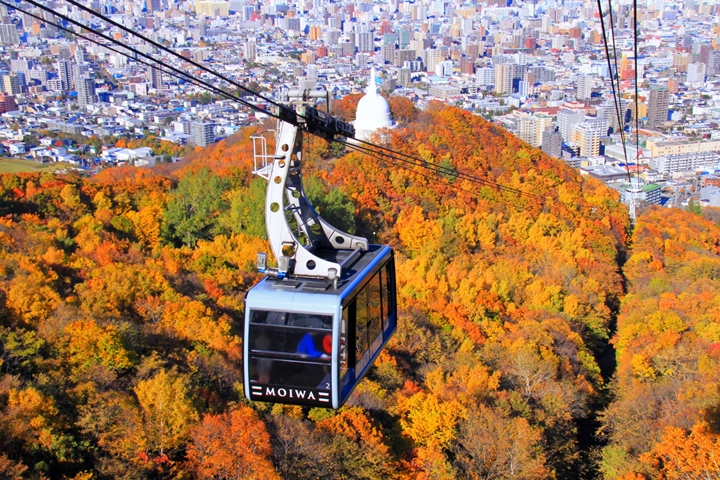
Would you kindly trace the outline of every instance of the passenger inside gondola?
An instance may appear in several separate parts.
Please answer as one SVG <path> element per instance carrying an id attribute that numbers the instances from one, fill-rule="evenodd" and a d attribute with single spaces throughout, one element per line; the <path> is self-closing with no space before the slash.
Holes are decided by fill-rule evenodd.
<path id="1" fill-rule="evenodd" d="M 260 311 L 252 311 L 251 316 L 250 335 L 252 356 L 250 374 L 250 380 L 258 383 L 329 389 L 331 384 L 332 317 L 327 315 Z"/>

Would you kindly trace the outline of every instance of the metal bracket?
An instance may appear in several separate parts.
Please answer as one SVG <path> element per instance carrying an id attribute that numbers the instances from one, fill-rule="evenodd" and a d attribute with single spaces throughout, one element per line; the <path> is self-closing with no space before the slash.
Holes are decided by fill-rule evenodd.
<path id="1" fill-rule="evenodd" d="M 342 274 L 342 268 L 340 264 L 322 259 L 313 253 L 313 248 L 348 249 L 367 250 L 369 246 L 366 238 L 348 234 L 332 226 L 319 216 L 308 200 L 302 185 L 302 133 L 298 126 L 282 121 L 278 121 L 276 149 L 272 164 L 259 168 L 256 164 L 255 173 L 269 180 L 266 198 L 265 214 L 268 237 L 275 257 L 278 261 L 278 273 L 282 276 L 289 274 L 297 276 L 322 277 L 335 282 Z M 291 230 L 286 214 L 286 210 L 291 212 L 297 224 L 299 231 L 307 237 L 308 243 L 304 245 Z M 266 153 L 261 153 L 261 158 L 270 159 Z"/>

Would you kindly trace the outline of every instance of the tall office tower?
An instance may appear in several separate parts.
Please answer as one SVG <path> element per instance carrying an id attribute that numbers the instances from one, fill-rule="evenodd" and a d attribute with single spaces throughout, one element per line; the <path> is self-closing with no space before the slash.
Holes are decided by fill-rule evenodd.
<path id="1" fill-rule="evenodd" d="M 318 25 L 314 25 L 309 27 L 308 38 L 311 40 L 317 40 L 321 38 L 322 36 L 322 27 Z"/>
<path id="2" fill-rule="evenodd" d="M 70 89 L 72 85 L 72 78 L 71 65 L 69 61 L 65 60 L 60 60 L 57 64 L 58 76 L 61 82 L 62 88 L 65 91 Z"/>
<path id="3" fill-rule="evenodd" d="M 591 98 L 593 81 L 593 75 L 579 75 L 577 79 L 577 91 L 576 98 L 579 100 L 588 100 Z"/>
<path id="4" fill-rule="evenodd" d="M 702 44 L 697 46 L 696 44 L 699 63 L 708 64 L 708 59 L 709 53 L 713 50 L 713 46 L 710 44 Z"/>
<path id="5" fill-rule="evenodd" d="M 521 113 L 517 125 L 517 136 L 522 140 L 534 146 L 538 146 L 538 137 L 537 133 L 538 127 L 538 120 L 534 115 L 527 113 Z"/>
<path id="6" fill-rule="evenodd" d="M 37 22 L 37 20 L 33 17 L 27 13 L 23 12 L 19 14 L 22 21 L 22 26 L 24 31 L 28 32 L 32 31 L 33 27 L 33 24 Z"/>
<path id="7" fill-rule="evenodd" d="M 494 83 L 494 89 L 496 94 L 511 94 L 513 91 L 513 76 L 515 69 L 515 64 L 503 63 L 501 64 L 497 64 L 493 66 L 495 76 Z"/>
<path id="8" fill-rule="evenodd" d="M 45 31 L 48 36 L 45 38 L 54 38 L 57 32 L 57 27 L 48 23 L 45 23 Z M 46 22 L 51 22 L 55 24 L 57 20 L 54 16 L 52 12 L 47 11 L 43 10 L 42 12 L 42 16 Z M 51 6 L 51 8 L 58 8 L 54 6 Z"/>
<path id="9" fill-rule="evenodd" d="M 215 125 L 213 123 L 193 122 L 190 127 L 191 142 L 196 146 L 205 147 L 215 142 L 215 138 L 214 129 Z"/>
<path id="10" fill-rule="evenodd" d="M 397 43 L 397 34 L 393 33 L 386 33 L 382 35 L 382 45 L 391 45 L 395 46 Z"/>
<path id="11" fill-rule="evenodd" d="M 255 61 L 257 57 L 257 45 L 254 39 L 251 40 L 249 39 L 244 46 L 244 53 L 245 59 L 251 62 Z"/>
<path id="12" fill-rule="evenodd" d="M 75 60 L 76 62 L 81 64 L 85 62 L 85 50 L 81 48 L 77 48 L 75 52 Z"/>
<path id="13" fill-rule="evenodd" d="M 622 121 L 622 117 L 619 122 L 618 120 L 615 105 L 612 99 L 609 98 L 604 100 L 602 104 L 596 107 L 596 114 L 597 118 L 601 118 L 607 121 L 609 126 L 613 129 L 614 132 L 617 132 Z"/>
<path id="14" fill-rule="evenodd" d="M 95 103 L 95 83 L 94 79 L 90 78 L 83 77 L 77 79 L 76 82 L 77 97 L 79 105 L 82 107 Z"/>
<path id="15" fill-rule="evenodd" d="M 530 93 L 530 86 L 528 82 L 526 81 L 522 80 L 518 82 L 518 90 L 517 92 L 523 100 L 527 99 Z"/>
<path id="16" fill-rule="evenodd" d="M 664 124 L 668 120 L 669 104 L 669 91 L 666 87 L 658 85 L 651 85 L 648 102 L 648 114 L 647 125 L 652 128 L 657 128 Z"/>
<path id="17" fill-rule="evenodd" d="M 163 74 L 162 70 L 158 68 L 152 67 L 150 73 L 151 86 L 156 89 L 162 89 L 164 85 Z"/>
<path id="18" fill-rule="evenodd" d="M 573 125 L 581 123 L 584 120 L 585 116 L 584 110 L 580 109 L 569 109 L 561 108 L 557 114 L 557 121 L 559 132 L 566 143 L 571 141 L 571 129 Z"/>
<path id="19" fill-rule="evenodd" d="M 374 41 L 372 32 L 364 32 L 356 34 L 356 39 L 358 50 L 358 52 L 365 53 L 374 51 Z"/>

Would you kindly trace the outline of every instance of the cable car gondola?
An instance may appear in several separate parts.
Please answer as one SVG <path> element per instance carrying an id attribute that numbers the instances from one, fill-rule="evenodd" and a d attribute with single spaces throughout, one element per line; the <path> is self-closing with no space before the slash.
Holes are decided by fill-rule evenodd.
<path id="1" fill-rule="evenodd" d="M 261 135 L 253 138 L 261 153 L 256 153 L 255 173 L 269 180 L 266 201 L 266 224 L 270 243 L 278 267 L 268 268 L 266 254 L 258 254 L 258 269 L 268 275 L 247 293 L 245 301 L 244 351 L 244 391 L 249 400 L 332 408 L 336 409 L 343 405 L 395 331 L 397 322 L 394 261 L 393 250 L 387 246 L 369 244 L 366 239 L 340 231 L 319 217 L 308 201 L 302 186 L 302 123 L 312 119 L 301 117 L 300 126 L 278 120 L 276 155 L 265 154 L 265 137 Z M 293 233 L 286 212 L 292 215 L 298 228 L 298 235 Z"/>

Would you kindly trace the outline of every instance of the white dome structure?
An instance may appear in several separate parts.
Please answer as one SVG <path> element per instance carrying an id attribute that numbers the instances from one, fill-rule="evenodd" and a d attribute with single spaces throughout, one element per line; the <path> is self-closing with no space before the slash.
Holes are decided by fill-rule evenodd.
<path id="1" fill-rule="evenodd" d="M 359 101 L 356 112 L 356 118 L 352 125 L 354 125 L 357 139 L 366 141 L 378 130 L 382 128 L 394 128 L 396 125 L 392 118 L 387 100 L 378 94 L 377 90 L 375 72 L 374 67 L 371 72 L 371 78 L 365 94 Z"/>

